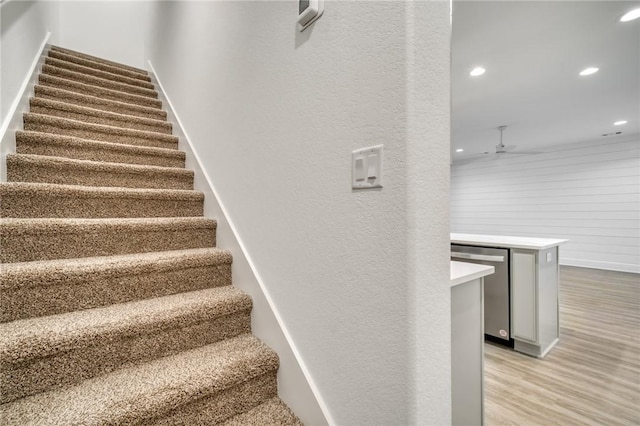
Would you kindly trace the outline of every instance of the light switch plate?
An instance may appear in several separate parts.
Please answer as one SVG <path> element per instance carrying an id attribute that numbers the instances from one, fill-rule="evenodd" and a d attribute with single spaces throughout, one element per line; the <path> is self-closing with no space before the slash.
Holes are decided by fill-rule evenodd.
<path id="1" fill-rule="evenodd" d="M 374 146 L 360 149 L 352 152 L 352 189 L 361 189 L 382 188 L 383 158 L 383 145 Z"/>

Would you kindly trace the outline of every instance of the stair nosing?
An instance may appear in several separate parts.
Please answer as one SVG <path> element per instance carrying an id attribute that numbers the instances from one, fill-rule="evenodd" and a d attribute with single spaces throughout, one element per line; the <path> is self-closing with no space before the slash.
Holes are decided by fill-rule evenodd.
<path id="1" fill-rule="evenodd" d="M 33 164 L 45 164 L 51 167 L 72 167 L 83 170 L 94 170 L 98 169 L 105 172 L 127 172 L 137 174 L 151 173 L 165 175 L 173 175 L 177 177 L 194 177 L 194 170 L 183 168 L 123 163 L 105 162 L 89 160 L 81 160 L 64 157 L 48 156 L 33 154 L 7 154 L 7 168 L 10 161 L 27 161 Z"/>
<path id="2" fill-rule="evenodd" d="M 4 182 L 0 184 L 0 194 L 4 195 L 8 192 L 19 192 L 23 191 L 38 192 L 45 192 L 50 196 L 56 196 L 63 198 L 72 196 L 76 198 L 114 198 L 115 194 L 118 198 L 131 199 L 166 200 L 195 201 L 200 201 L 204 200 L 204 195 L 203 191 L 174 189 L 142 188 L 118 187 L 106 187 L 62 184 L 35 182 Z"/>
<path id="3" fill-rule="evenodd" d="M 95 339 L 104 339 L 115 336 L 122 338 L 146 334 L 155 330 L 180 328 L 250 309 L 250 297 L 244 292 L 229 285 L 128 302 L 41 317 L 21 319 L 0 324 L 0 333 L 3 337 L 0 341 L 0 365 L 15 364 L 37 359 L 49 357 L 90 346 Z M 27 346 L 32 352 L 25 353 Z M 227 303 L 227 298 L 233 303 Z"/>
<path id="4" fill-rule="evenodd" d="M 134 98 L 145 104 L 153 104 L 157 106 L 153 107 L 149 108 L 162 109 L 162 101 L 158 99 L 120 91 L 114 89 L 92 85 L 74 80 L 67 79 L 59 76 L 47 74 L 39 74 L 38 79 L 39 84 L 42 85 L 47 86 L 47 80 L 52 80 L 48 83 L 52 82 L 65 87 L 74 86 L 82 86 L 76 89 L 81 91 L 73 93 L 85 93 L 81 90 L 88 90 L 85 88 L 94 88 L 101 91 L 105 91 L 111 95 L 118 98 Z M 58 88 L 56 85 L 49 86 L 50 87 Z"/>
<path id="5" fill-rule="evenodd" d="M 66 76 L 66 79 L 73 80 L 73 77 L 86 84 L 99 87 L 104 87 L 109 88 L 118 87 L 122 90 L 112 89 L 125 93 L 135 94 L 139 96 L 157 99 L 159 94 L 156 90 L 143 88 L 143 87 L 131 85 L 106 79 L 61 68 L 51 65 L 44 64 L 41 68 L 41 74 L 57 76 Z"/>
<path id="6" fill-rule="evenodd" d="M 42 234 L 46 233 L 75 234 L 87 232 L 87 228 L 95 230 L 114 228 L 127 228 L 149 232 L 169 229 L 178 230 L 198 228 L 217 228 L 217 220 L 204 217 L 149 217 L 147 218 L 62 218 L 0 218 L 0 227 L 10 227 L 13 233 L 35 233 Z"/>
<path id="7" fill-rule="evenodd" d="M 90 67 L 69 61 L 49 56 L 44 59 L 44 64 L 71 71 L 107 80 L 144 88 L 151 90 L 155 90 L 155 86 L 152 82 L 108 71 L 94 67 Z M 92 72 L 102 74 L 102 75 L 107 74 L 116 78 L 116 79 L 104 77 L 98 75 L 92 74 Z M 125 79 L 133 82 L 131 83 L 126 83 L 128 82 L 117 80 L 120 79 Z M 63 65 L 70 64 L 72 69 L 68 68 Z M 137 82 L 141 84 L 135 84 Z"/>
<path id="8" fill-rule="evenodd" d="M 111 64 L 116 67 L 133 71 L 143 75 L 148 75 L 147 71 L 142 69 L 125 64 L 117 62 L 104 59 L 100 57 L 88 54 L 70 49 L 60 47 L 60 46 L 51 45 L 49 50 L 51 50 L 64 53 L 70 56 L 73 56 L 81 58 L 93 58 L 94 62 Z"/>
<path id="9" fill-rule="evenodd" d="M 79 61 L 92 63 L 89 65 L 82 65 L 91 68 L 101 69 L 104 67 L 111 68 L 116 70 L 119 72 L 109 71 L 115 74 L 120 73 L 127 73 L 125 74 L 121 74 L 129 77 L 138 79 L 142 81 L 151 82 L 151 78 L 147 72 L 147 74 L 129 69 L 107 64 L 107 63 L 95 61 L 88 58 L 70 54 L 57 50 L 50 50 L 47 53 L 47 57 L 65 61 L 72 63 L 78 63 L 73 60 L 68 58 L 72 58 Z M 135 74 L 137 77 L 131 77 L 130 74 Z M 62 58 L 55 56 L 63 56 Z"/>
<path id="10" fill-rule="evenodd" d="M 84 122 L 76 120 L 35 113 L 24 113 L 23 118 L 25 122 L 38 123 L 38 122 L 56 126 L 57 125 L 66 124 L 73 128 L 100 133 L 116 134 L 120 136 L 125 136 L 138 137 L 141 139 L 160 140 L 177 145 L 179 137 L 173 135 L 141 130 L 121 128 L 121 127 L 98 124 Z"/>
<path id="11" fill-rule="evenodd" d="M 39 137 L 52 140 L 63 139 L 57 142 L 66 142 L 71 143 L 95 145 L 117 151 L 141 151 L 147 154 L 153 154 L 165 157 L 175 157 L 184 160 L 186 156 L 185 152 L 177 149 L 156 147 L 127 144 L 82 138 L 77 136 L 63 135 L 29 130 L 16 132 L 16 139 L 18 139 L 18 135 L 26 137 Z"/>
<path id="12" fill-rule="evenodd" d="M 64 284 L 69 280 L 81 279 L 87 275 L 96 276 L 102 275 L 114 278 L 131 275 L 134 270 L 139 275 L 153 271 L 160 272 L 175 270 L 175 262 L 179 261 L 181 267 L 186 268 L 201 266 L 232 265 L 232 253 L 228 250 L 215 247 L 207 247 L 156 252 L 149 252 L 111 255 L 80 258 L 69 258 L 8 263 L 3 264 L 0 273 L 0 291 L 11 289 L 15 290 L 20 289 L 55 286 Z M 36 279 L 47 273 L 46 284 Z"/>
<path id="13" fill-rule="evenodd" d="M 47 108 L 50 108 L 62 111 L 73 112 L 94 117 L 99 116 L 106 116 L 108 119 L 116 121 L 129 121 L 150 126 L 156 126 L 165 128 L 172 130 L 173 126 L 171 122 L 166 121 L 126 114 L 118 113 L 111 111 L 107 111 L 62 101 L 38 97 L 33 96 L 29 101 L 32 108 L 34 104 Z M 89 123 L 92 124 L 101 124 L 99 123 Z M 46 114 L 39 113 L 43 115 L 50 115 Z"/>
<path id="14" fill-rule="evenodd" d="M 36 92 L 41 91 L 48 92 L 52 91 L 59 92 L 63 92 L 62 95 L 73 98 L 89 98 L 89 101 L 99 104 L 119 106 L 124 109 L 129 109 L 143 113 L 163 116 L 163 118 L 157 121 L 167 121 L 167 114 L 164 110 L 126 102 L 109 99 L 101 98 L 93 95 L 76 92 L 57 87 L 38 84 L 34 85 L 34 97 L 42 99 L 51 99 L 40 95 Z"/>

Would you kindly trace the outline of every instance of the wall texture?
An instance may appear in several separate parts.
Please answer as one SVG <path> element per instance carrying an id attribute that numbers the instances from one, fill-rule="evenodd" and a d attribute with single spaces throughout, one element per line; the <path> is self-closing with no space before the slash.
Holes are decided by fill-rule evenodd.
<path id="1" fill-rule="evenodd" d="M 150 11 L 150 31 L 146 51 L 208 174 L 300 356 L 335 424 L 364 425 L 446 424 L 450 422 L 450 334 L 448 241 L 449 35 L 449 2 L 440 2 L 352 2 L 327 2 L 324 16 L 310 29 L 300 34 L 296 27 L 296 2 L 153 2 Z M 361 192 L 351 191 L 351 150 L 377 144 L 385 144 L 384 189 Z"/>
<path id="2" fill-rule="evenodd" d="M 148 19 L 149 1 L 111 1 L 78 0 L 74 1 L 59 1 L 59 21 L 60 29 L 58 42 L 64 47 L 145 69 L 146 65 L 144 50 Z"/>
<path id="3" fill-rule="evenodd" d="M 640 143 L 637 138 L 619 138 L 608 140 L 601 140 L 551 147 L 536 155 L 506 155 L 497 160 L 492 159 L 462 164 L 454 163 L 451 172 L 451 232 L 565 238 L 571 240 L 560 249 L 560 264 L 636 272 L 640 272 Z"/>

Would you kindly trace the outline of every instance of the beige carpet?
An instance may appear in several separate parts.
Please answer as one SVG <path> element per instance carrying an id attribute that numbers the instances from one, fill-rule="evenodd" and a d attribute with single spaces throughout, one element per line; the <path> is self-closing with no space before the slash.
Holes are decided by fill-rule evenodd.
<path id="1" fill-rule="evenodd" d="M 232 253 L 216 247 L 216 221 L 203 217 L 204 194 L 193 190 L 193 171 L 185 169 L 185 158 L 149 76 L 145 71 L 67 49 L 52 47 L 43 65 L 28 112 L 24 114 L 24 130 L 16 132 L 16 153 L 7 156 L 7 182 L 0 185 L 0 424 L 5 425 L 148 425 L 302 425 L 299 419 L 277 396 L 276 374 L 279 364 L 278 355 L 251 334 L 251 297 L 231 285 Z"/>

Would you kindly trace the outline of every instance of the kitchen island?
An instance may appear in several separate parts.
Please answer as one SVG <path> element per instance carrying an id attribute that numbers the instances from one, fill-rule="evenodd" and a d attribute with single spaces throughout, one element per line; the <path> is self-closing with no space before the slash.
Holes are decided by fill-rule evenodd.
<path id="1" fill-rule="evenodd" d="M 451 308 L 451 362 L 452 394 L 452 425 L 482 425 L 484 417 L 483 372 L 484 344 L 483 315 L 483 279 L 494 272 L 494 267 L 463 262 L 451 261 L 450 266 Z"/>
<path id="2" fill-rule="evenodd" d="M 507 325 L 500 329 L 503 338 L 512 339 L 514 350 L 536 357 L 544 357 L 559 340 L 559 310 L 558 303 L 559 285 L 559 265 L 558 260 L 559 246 L 569 240 L 557 239 L 451 233 L 451 242 L 456 248 L 451 259 L 475 263 L 488 264 L 488 260 L 505 257 L 506 267 L 502 268 L 505 272 L 504 296 L 508 314 Z M 473 254 L 477 248 L 488 249 L 501 249 L 506 256 L 492 256 Z M 485 288 L 485 310 L 490 302 L 491 293 Z M 491 284 L 487 281 L 486 287 Z"/>

